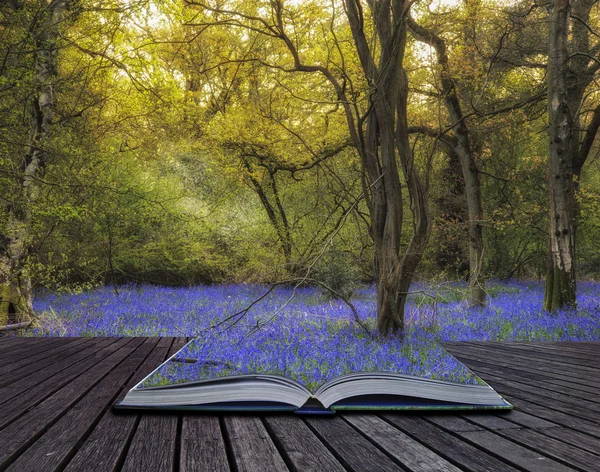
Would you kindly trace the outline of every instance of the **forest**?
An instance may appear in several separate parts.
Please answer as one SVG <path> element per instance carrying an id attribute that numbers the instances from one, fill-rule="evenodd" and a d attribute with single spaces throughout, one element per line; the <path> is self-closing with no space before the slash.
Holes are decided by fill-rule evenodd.
<path id="1" fill-rule="evenodd" d="M 414 316 L 415 298 L 433 318 L 439 303 L 455 303 L 481 314 L 496 294 L 524 290 L 523 301 L 541 323 L 558 322 L 574 310 L 599 320 L 600 228 L 600 6 L 599 0 L 138 0 L 6 0 L 0 3 L 0 326 L 30 321 L 45 314 L 59 333 L 66 330 L 59 308 L 67 297 L 73 307 L 86 296 L 89 318 L 100 293 L 112 317 L 95 316 L 94 326 L 111 321 L 102 333 L 115 334 L 119 297 L 150 297 L 139 313 L 149 313 L 171 296 L 164 313 L 181 303 L 179 290 L 204 290 L 195 295 L 228 304 L 224 316 L 276 294 L 286 309 L 307 301 L 305 290 L 317 290 L 320 298 L 362 324 L 369 313 L 379 334 L 401 333 Z M 507 300 L 493 308 L 493 314 L 513 309 Z M 173 326 L 191 326 L 186 318 L 168 318 Z M 449 310 L 447 327 L 461 318 Z M 509 329 L 499 321 L 486 331 Z M 87 334 L 86 328 L 72 328 L 74 335 Z M 298 292 L 301 301 L 284 302 Z M 130 326 L 126 334 L 146 333 Z M 227 302 L 241 293 L 241 304 Z M 588 325 L 576 333 L 596 331 Z"/>

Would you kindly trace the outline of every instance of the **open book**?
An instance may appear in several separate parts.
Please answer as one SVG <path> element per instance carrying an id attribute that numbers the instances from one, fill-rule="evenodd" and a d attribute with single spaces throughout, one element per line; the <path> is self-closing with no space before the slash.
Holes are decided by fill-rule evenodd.
<path id="1" fill-rule="evenodd" d="M 487 409 L 509 409 L 513 407 L 488 385 L 440 346 L 402 346 L 395 354 L 395 362 L 379 361 L 380 371 L 376 362 L 360 359 L 358 367 L 346 358 L 342 366 L 332 364 L 310 371 L 319 361 L 317 352 L 309 356 L 288 356 L 286 363 L 282 362 L 275 349 L 253 351 L 254 358 L 260 359 L 245 364 L 234 359 L 226 361 L 217 359 L 213 343 L 207 353 L 207 343 L 195 339 L 162 364 L 133 388 L 116 407 L 126 409 L 183 409 L 205 411 L 293 411 L 299 413 L 331 413 L 342 410 L 402 410 Z M 382 348 L 374 341 L 369 344 L 372 349 Z M 345 347 L 356 350 L 356 346 Z"/>

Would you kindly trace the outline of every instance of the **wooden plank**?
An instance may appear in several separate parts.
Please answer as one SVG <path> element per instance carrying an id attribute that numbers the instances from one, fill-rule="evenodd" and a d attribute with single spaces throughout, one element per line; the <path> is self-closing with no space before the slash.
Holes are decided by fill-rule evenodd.
<path id="1" fill-rule="evenodd" d="M 119 345 L 119 349 L 108 356 L 86 372 L 75 379 L 15 420 L 0 431 L 0 469 L 17 458 L 15 457 L 38 438 L 44 431 L 50 427 L 74 404 L 83 396 L 109 372 L 127 357 L 137 346 L 139 339 L 123 339 Z"/>
<path id="2" fill-rule="evenodd" d="M 175 450 L 177 430 L 177 416 L 173 414 L 160 414 L 143 414 L 128 452 L 122 471 L 127 472 L 167 472 L 173 470 L 175 459 Z"/>
<path id="3" fill-rule="evenodd" d="M 582 418 L 575 417 L 569 414 L 552 408 L 543 404 L 545 400 L 540 401 L 536 396 L 532 395 L 530 397 L 533 401 L 526 399 L 511 396 L 507 394 L 503 394 L 507 400 L 516 405 L 525 412 L 575 430 L 600 438 L 600 428 L 597 422 L 592 421 Z"/>
<path id="4" fill-rule="evenodd" d="M 175 459 L 175 445 L 178 427 L 181 415 L 166 412 L 158 414 L 143 413 L 139 425 L 135 432 L 125 459 L 124 470 L 131 471 L 144 471 L 148 470 L 165 471 L 170 470 L 174 467 Z M 156 349 L 164 352 L 163 357 L 167 357 L 173 342 L 174 338 L 160 338 Z M 147 444 L 156 444 L 155 448 L 148 450 Z M 154 450 L 158 448 L 163 450 Z"/>
<path id="5" fill-rule="evenodd" d="M 310 426 L 317 434 L 323 442 L 327 444 L 340 462 L 349 469 L 358 471 L 364 470 L 365 460 L 368 457 L 368 462 L 372 470 L 382 471 L 394 471 L 403 470 L 401 466 L 388 457 L 387 455 L 374 445 L 340 417 L 333 417 L 331 418 L 308 418 L 307 422 Z"/>
<path id="6" fill-rule="evenodd" d="M 62 345 L 48 351 L 23 360 L 23 361 L 13 364 L 14 369 L 10 372 L 1 374 L 0 388 L 4 387 L 33 373 L 43 373 L 48 366 L 70 356 L 74 353 L 83 351 L 99 341 L 93 338 L 80 338 L 77 342 Z"/>
<path id="7" fill-rule="evenodd" d="M 36 470 L 36 472 L 52 471 L 63 468 L 78 446 L 94 427 L 100 417 L 111 405 L 114 398 L 126 382 L 130 378 L 152 349 L 152 346 L 139 342 L 135 350 L 76 403 L 55 423 L 28 448 L 7 470 L 11 471 Z"/>
<path id="8" fill-rule="evenodd" d="M 555 368 L 550 364 L 538 365 L 534 363 L 524 363 L 522 359 L 505 356 L 496 357 L 487 353 L 473 352 L 466 348 L 459 351 L 450 351 L 453 355 L 466 364 L 476 369 L 477 366 L 510 370 L 513 370 L 524 376 L 535 375 L 541 375 L 550 378 L 563 380 L 573 385 L 573 388 L 578 388 L 579 385 L 585 386 L 594 387 L 598 384 L 598 380 L 593 380 L 593 377 L 576 377 L 571 368 L 567 371 Z"/>
<path id="9" fill-rule="evenodd" d="M 538 453 L 489 431 L 474 431 L 458 433 L 461 437 L 467 439 L 474 444 L 500 457 L 509 462 L 530 472 L 564 472 L 576 470 L 560 463 L 544 455 Z"/>
<path id="10" fill-rule="evenodd" d="M 531 439 L 531 434 L 535 433 L 539 436 L 535 440 L 525 441 L 518 441 L 534 448 L 539 444 L 545 444 L 564 454 L 566 449 L 572 448 L 563 443 L 558 445 L 554 444 L 549 444 L 548 439 L 532 431 L 528 430 L 531 433 L 522 433 L 519 426 L 493 415 L 475 414 L 464 415 L 464 419 L 469 420 L 477 424 L 493 430 L 497 432 L 501 435 L 516 439 L 521 437 Z M 589 461 L 592 456 L 584 451 L 584 459 L 579 458 L 583 454 L 573 453 L 574 459 L 569 464 L 576 467 L 583 465 L 582 459 Z M 545 426 L 553 426 L 549 429 L 541 430 L 540 433 L 546 435 L 549 430 L 553 435 L 562 429 L 553 423 L 546 422 L 541 424 Z M 542 448 L 538 448 L 540 452 L 555 458 L 563 459 L 563 462 L 570 462 L 564 457 L 546 453 L 550 449 Z M 571 433 L 582 435 L 574 431 L 570 431 L 563 430 L 560 439 L 568 438 Z M 593 445 L 597 449 L 599 444 L 592 444 L 598 441 L 586 436 L 588 445 L 589 446 Z M 453 431 L 465 431 L 469 428 L 465 427 L 463 428 L 454 428 Z M 530 414 L 526 421 L 531 421 Z M 439 424 L 436 420 L 427 418 Z M 573 443 L 574 441 L 567 441 L 565 443 Z M 534 420 L 534 424 L 540 424 Z M 510 412 L 517 413 L 518 418 L 518 412 Z"/>
<path id="11" fill-rule="evenodd" d="M 158 345 L 157 347 L 161 348 L 165 348 L 169 349 L 172 345 L 173 341 L 173 337 L 160 337 L 159 340 Z"/>
<path id="12" fill-rule="evenodd" d="M 154 337 L 149 339 L 152 341 L 144 344 L 150 344 L 152 347 L 152 351 L 146 360 L 138 370 L 130 381 L 126 385 L 119 394 L 113 404 L 120 402 L 131 388 L 132 388 L 161 364 L 165 361 L 169 354 L 169 350 L 166 348 L 160 348 L 157 346 L 158 338 Z M 140 416 L 143 413 L 139 412 Z"/>
<path id="13" fill-rule="evenodd" d="M 517 398 L 526 400 L 552 409 L 573 416 L 573 420 L 582 419 L 589 420 L 597 424 L 600 422 L 600 413 L 591 411 L 580 405 L 575 401 L 568 401 L 568 398 L 553 398 L 547 395 L 542 394 L 536 390 L 531 391 L 519 386 L 511 385 L 515 382 L 506 382 L 494 379 L 494 383 L 500 393 L 504 396 L 510 395 Z"/>
<path id="14" fill-rule="evenodd" d="M 466 345 L 461 347 L 458 352 L 455 348 L 452 352 L 458 357 L 461 357 L 461 353 L 466 353 L 479 356 L 482 359 L 494 360 L 494 363 L 507 367 L 520 364 L 527 362 L 528 367 L 544 372 L 555 372 L 570 376 L 575 379 L 600 379 L 600 370 L 584 366 L 578 366 L 556 360 L 550 360 L 537 357 L 531 355 L 527 356 L 497 349 L 488 348 L 478 345 Z"/>
<path id="15" fill-rule="evenodd" d="M 496 369 L 492 367 L 483 367 L 477 363 L 476 367 L 477 371 L 491 381 L 499 379 L 516 383 L 514 385 L 529 391 L 537 391 L 542 395 L 558 398 L 563 395 L 569 398 L 569 400 L 585 406 L 591 410 L 600 412 L 600 398 L 589 394 L 593 392 L 584 392 L 574 389 L 569 386 L 559 385 L 546 381 L 541 381 L 526 377 L 506 370 Z"/>
<path id="16" fill-rule="evenodd" d="M 471 471 L 502 472 L 514 472 L 518 470 L 488 453 L 479 449 L 455 436 L 426 421 L 418 415 L 384 414 L 383 418 L 407 434 L 461 469 Z M 470 431 L 475 434 L 481 431 Z"/>
<path id="17" fill-rule="evenodd" d="M 491 349 L 484 346 L 466 343 L 458 347 L 459 346 L 448 346 L 448 350 L 457 356 L 469 356 L 481 361 L 493 361 L 493 363 L 503 367 L 528 367 L 538 373 L 548 373 L 550 371 L 562 374 L 567 376 L 571 379 L 585 379 L 581 374 L 582 372 L 571 364 L 560 364 L 558 360 L 554 361 L 530 356 L 526 358 L 507 350 Z M 585 374 L 594 377 L 598 377 L 598 372 L 587 367 L 582 367 Z M 524 365 L 524 360 L 527 360 L 527 365 Z"/>
<path id="18" fill-rule="evenodd" d="M 35 353 L 35 355 L 27 356 L 20 356 L 9 364 L 3 365 L 5 364 L 0 365 L 0 376 L 15 369 L 19 369 L 30 364 L 35 363 L 46 358 L 83 343 L 90 340 L 92 338 L 65 338 L 64 340 L 60 340 L 55 344 Z M 34 351 L 32 348 L 30 352 Z"/>
<path id="19" fill-rule="evenodd" d="M 563 351 L 549 351 L 540 346 L 535 349 L 520 349 L 516 347 L 503 346 L 498 343 L 489 343 L 491 344 L 469 342 L 452 345 L 447 345 L 447 349 L 458 351 L 462 350 L 489 355 L 495 358 L 501 359 L 505 356 L 510 358 L 527 359 L 537 364 L 539 363 L 555 365 L 564 370 L 573 365 L 580 366 L 573 363 L 574 358 L 562 357 Z M 592 374 L 598 373 L 594 366 L 582 366 L 584 370 Z M 540 343 L 531 343 L 535 345 Z"/>
<path id="20" fill-rule="evenodd" d="M 535 343 L 520 341 L 522 342 L 516 341 L 509 344 L 519 347 L 525 347 L 536 346 L 544 350 L 545 352 L 568 355 L 570 357 L 588 359 L 596 357 L 600 352 L 600 343 L 597 343 L 597 350 L 594 350 L 592 346 L 589 345 L 581 347 L 579 342 L 564 342 L 561 344 L 553 344 L 549 342 L 539 342 Z"/>
<path id="21" fill-rule="evenodd" d="M 373 442 L 393 456 L 406 468 L 414 472 L 458 472 L 460 469 L 382 419 L 372 414 L 359 415 L 349 414 L 343 418 L 359 430 Z"/>
<path id="22" fill-rule="evenodd" d="M 600 456 L 600 441 L 598 438 L 594 438 L 586 434 L 570 429 L 558 427 L 558 428 L 543 429 L 539 430 L 544 435 L 549 436 L 571 445 Z M 600 458 L 596 460 L 600 461 Z"/>
<path id="23" fill-rule="evenodd" d="M 54 357 L 46 362 L 40 362 L 43 370 L 23 369 L 25 375 L 17 379 L 4 387 L 0 387 L 0 405 L 8 401 L 15 396 L 30 389 L 31 388 L 65 369 L 89 357 L 103 346 L 98 338 L 89 338 L 86 342 L 64 351 L 58 356 Z"/>
<path id="24" fill-rule="evenodd" d="M 33 342 L 47 342 L 57 338 L 43 337 L 35 337 L 11 336 L 9 337 L 0 337 L 0 358 L 5 352 L 9 352 L 14 349 L 18 347 L 22 347 L 28 344 L 30 348 Z"/>
<path id="25" fill-rule="evenodd" d="M 595 361 L 589 355 L 587 358 L 573 357 L 563 351 L 549 352 L 537 343 L 528 347 L 518 346 L 507 344 L 503 346 L 496 345 L 494 342 L 487 345 L 475 345 L 481 347 L 492 353 L 499 353 L 496 355 L 512 355 L 524 359 L 531 359 L 537 362 L 548 361 L 559 367 L 573 366 L 577 371 L 584 371 L 596 376 L 600 374 L 600 369 Z"/>
<path id="26" fill-rule="evenodd" d="M 491 361 L 486 362 L 482 361 L 476 361 L 469 359 L 469 364 L 471 364 L 479 371 L 484 373 L 488 370 L 494 375 L 519 377 L 519 381 L 533 385 L 530 381 L 534 381 L 535 385 L 541 382 L 545 384 L 546 388 L 553 389 L 555 385 L 561 388 L 567 388 L 575 395 L 584 395 L 584 398 L 589 398 L 590 393 L 594 394 L 597 393 L 597 386 L 590 386 L 582 384 L 579 381 L 565 380 L 560 379 L 561 375 L 556 373 L 546 372 L 547 373 L 532 372 L 531 369 L 516 367 L 510 368 L 500 367 Z M 593 384 L 593 381 L 588 382 Z"/>
<path id="27" fill-rule="evenodd" d="M 106 470 L 116 470 L 125 459 L 125 455 L 141 417 L 141 413 L 133 412 L 117 412 L 110 408 L 105 413 L 99 423 L 74 456 L 64 472 L 95 472 L 97 464 L 101 463 L 106 465 Z M 155 347 L 158 342 L 158 338 L 148 338 L 152 341 L 142 346 L 150 346 L 152 350 L 149 355 L 117 396 L 113 404 L 121 400 L 129 390 L 162 362 L 164 361 L 167 353 L 167 349 Z"/>
<path id="28" fill-rule="evenodd" d="M 502 426 L 506 427 L 508 423 L 510 428 L 519 428 L 519 426 L 505 421 L 493 415 L 489 415 L 488 420 L 484 419 L 479 421 L 476 420 L 472 422 L 468 421 L 465 418 L 457 416 L 451 417 L 452 421 L 445 420 L 446 417 L 434 415 L 426 415 L 424 419 L 450 432 L 457 433 L 477 431 L 484 431 L 487 424 L 496 427 L 492 429 L 501 429 Z M 486 418 L 485 413 L 481 417 Z"/>
<path id="29" fill-rule="evenodd" d="M 19 470 L 66 470 L 70 472 L 106 470 L 177 470 L 184 472 L 203 470 L 269 470 L 365 470 L 365 464 L 375 470 L 387 470 L 378 466 L 387 460 L 389 470 L 443 470 L 447 467 L 465 470 L 514 471 L 516 467 L 527 470 L 597 470 L 595 464 L 600 462 L 600 419 L 594 420 L 594 409 L 572 410 L 582 402 L 597 404 L 591 386 L 579 383 L 572 388 L 564 378 L 569 369 L 563 366 L 553 368 L 547 358 L 518 365 L 519 369 L 539 367 L 531 374 L 508 367 L 493 368 L 501 345 L 486 351 L 484 344 L 466 348 L 482 367 L 474 369 L 493 384 L 518 409 L 507 414 L 415 415 L 382 415 L 385 420 L 373 415 L 340 415 L 336 418 L 302 418 L 274 415 L 264 418 L 238 415 L 237 420 L 248 423 L 235 426 L 230 417 L 222 419 L 224 430 L 216 416 L 178 414 L 118 414 L 106 409 L 111 403 L 107 396 L 124 395 L 127 390 L 116 379 L 128 370 L 135 373 L 127 383 L 140 379 L 166 356 L 175 353 L 188 339 L 171 337 L 170 348 L 160 348 L 161 356 L 154 354 L 156 347 L 136 371 L 131 362 L 145 345 L 167 341 L 144 339 L 112 367 L 88 380 L 87 388 L 79 379 L 124 347 L 102 351 L 102 340 L 94 348 L 97 355 L 84 357 L 89 340 L 62 350 L 56 345 L 46 368 L 36 371 L 41 375 L 51 368 L 51 375 L 35 383 L 35 371 L 0 390 L 0 402 L 4 400 L 2 393 L 19 391 L 19 400 L 32 389 L 38 397 L 29 396 L 30 406 L 23 407 L 0 431 L 0 444 L 7 445 L 10 459 L 2 461 L 6 451 L 0 450 L 0 469 Z M 69 384 L 68 378 L 78 382 L 77 393 L 63 394 L 67 399 L 79 396 L 73 408 L 66 407 L 56 416 L 47 411 L 53 403 L 42 404 Z M 25 341 L 39 347 L 48 341 L 28 338 L 12 342 L 25 350 Z M 4 420 L 3 410 L 10 416 L 13 402 L 7 400 L 0 407 L 0 429 Z M 24 434 L 13 426 L 17 423 L 32 433 L 25 441 L 12 438 Z M 586 357 L 587 351 L 578 345 L 579 352 L 569 357 Z M 577 382 L 594 379 L 584 374 Z M 39 408 L 38 416 L 26 410 Z M 358 449 L 346 456 L 346 448 Z M 34 366 L 38 361 L 21 366 Z M 175 447 L 180 439 L 181 449 Z"/>
<path id="30" fill-rule="evenodd" d="M 184 347 L 184 346 L 187 342 L 185 337 L 173 337 L 173 342 L 170 348 L 169 347 L 168 357 L 169 357 L 175 354 Z"/>
<path id="31" fill-rule="evenodd" d="M 22 344 L 13 350 L 6 351 L 0 355 L 0 363 L 3 365 L 10 365 L 45 351 L 52 347 L 60 345 L 66 342 L 72 342 L 78 338 L 45 338 L 43 342 L 37 342 L 33 345 L 27 346 L 26 344 Z"/>
<path id="32" fill-rule="evenodd" d="M 455 414 L 449 413 L 445 414 L 425 414 L 421 417 L 451 432 L 470 431 L 479 431 L 483 429 L 482 427 L 464 420 Z"/>
<path id="33" fill-rule="evenodd" d="M 221 426 L 225 428 L 226 438 L 230 447 L 235 469 L 239 472 L 279 472 L 289 470 L 261 421 L 257 416 L 226 415 Z"/>
<path id="34" fill-rule="evenodd" d="M 577 372 L 573 370 L 572 366 L 568 368 L 561 367 L 557 368 L 553 362 L 543 359 L 539 359 L 530 363 L 524 364 L 522 358 L 510 352 L 506 351 L 491 352 L 482 346 L 475 347 L 466 344 L 461 346 L 449 346 L 448 350 L 458 357 L 468 357 L 474 360 L 485 363 L 489 363 L 502 368 L 518 370 L 549 378 L 560 378 L 573 383 L 579 383 L 581 378 Z M 555 373 L 560 376 L 554 377 Z M 553 371 L 548 371 L 549 367 Z M 586 385 L 585 381 L 582 385 Z M 587 385 L 592 385 L 588 382 Z"/>
<path id="35" fill-rule="evenodd" d="M 469 431 L 468 425 L 479 427 L 484 427 L 491 430 L 508 429 L 519 429 L 521 426 L 509 421 L 498 415 L 486 413 L 469 413 L 456 418 L 458 424 L 458 420 L 464 421 L 464 425 L 461 430 L 464 431 Z M 435 417 L 428 417 L 427 419 L 441 426 L 445 426 L 436 421 Z"/>
<path id="36" fill-rule="evenodd" d="M 310 472 L 338 472 L 346 470 L 341 464 L 300 418 L 295 415 L 269 415 L 263 419 L 270 434 L 278 448 L 295 470 Z"/>
<path id="37" fill-rule="evenodd" d="M 109 338 L 94 346 L 94 351 L 91 356 L 70 366 L 66 369 L 47 379 L 24 390 L 18 387 L 20 393 L 18 402 L 5 403 L 0 406 L 0 430 L 60 389 L 66 386 L 74 379 L 102 361 L 107 356 L 121 347 L 127 340 L 124 339 L 119 341 L 115 338 Z M 17 388 L 18 384 L 11 384 L 9 388 Z"/>
<path id="38" fill-rule="evenodd" d="M 518 430 L 506 430 L 499 433 L 515 442 L 522 444 L 540 453 L 562 462 L 573 468 L 579 469 L 585 472 L 596 472 L 600 471 L 600 457 L 566 443 L 542 434 L 540 432 L 524 429 Z"/>
<path id="39" fill-rule="evenodd" d="M 576 349 L 572 349 L 566 345 L 562 346 L 550 346 L 543 342 L 534 342 L 524 343 L 512 342 L 494 343 L 496 342 L 482 343 L 481 342 L 472 344 L 491 349 L 498 349 L 502 351 L 512 351 L 520 355 L 521 353 L 529 355 L 533 355 L 538 358 L 543 358 L 552 360 L 558 358 L 563 362 L 578 365 L 580 363 L 594 368 L 598 367 L 593 362 L 596 355 L 589 347 L 584 350 Z"/>
<path id="40" fill-rule="evenodd" d="M 501 415 L 502 419 L 513 422 L 515 424 L 533 429 L 550 428 L 558 428 L 561 426 L 556 423 L 548 421 L 528 413 L 518 410 L 514 409 Z"/>
<path id="41" fill-rule="evenodd" d="M 502 378 L 486 374 L 485 377 L 491 381 L 493 385 L 501 393 L 508 393 L 516 395 L 520 395 L 524 392 L 536 397 L 549 406 L 579 417 L 589 419 L 596 421 L 600 421 L 600 404 L 576 398 L 549 390 L 530 386 L 517 381 Z"/>
<path id="42" fill-rule="evenodd" d="M 5 350 L 9 350 L 14 347 L 22 343 L 24 339 L 32 339 L 19 336 L 0 336 L 0 357 Z"/>
<path id="43" fill-rule="evenodd" d="M 230 472 L 230 467 L 228 461 L 224 439 L 221 430 L 218 417 L 205 415 L 201 416 L 184 415 L 182 422 L 181 444 L 180 457 L 180 472 L 195 472 L 200 471 L 223 472 Z"/>

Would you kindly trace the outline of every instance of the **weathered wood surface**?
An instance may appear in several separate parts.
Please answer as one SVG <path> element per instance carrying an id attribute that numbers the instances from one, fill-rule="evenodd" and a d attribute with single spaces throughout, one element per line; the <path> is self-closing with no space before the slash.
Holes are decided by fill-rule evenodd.
<path id="1" fill-rule="evenodd" d="M 215 415 L 184 413 L 116 413 L 111 408 L 132 386 L 186 342 L 186 338 L 20 338 L 0 337 L 0 471 L 151 471 L 180 472 L 203 471 L 424 471 L 600 471 L 600 343 L 450 343 L 445 346 L 517 407 L 510 413 L 418 414 L 339 414 L 332 418 L 288 415 Z"/>

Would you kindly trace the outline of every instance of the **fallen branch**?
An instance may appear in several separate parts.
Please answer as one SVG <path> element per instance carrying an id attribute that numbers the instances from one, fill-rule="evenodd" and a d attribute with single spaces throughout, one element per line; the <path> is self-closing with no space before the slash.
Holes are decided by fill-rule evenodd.
<path id="1" fill-rule="evenodd" d="M 19 323 L 6 325 L 4 326 L 0 326 L 0 332 L 28 328 L 32 323 L 32 321 L 26 321 L 28 322 L 23 322 Z"/>

